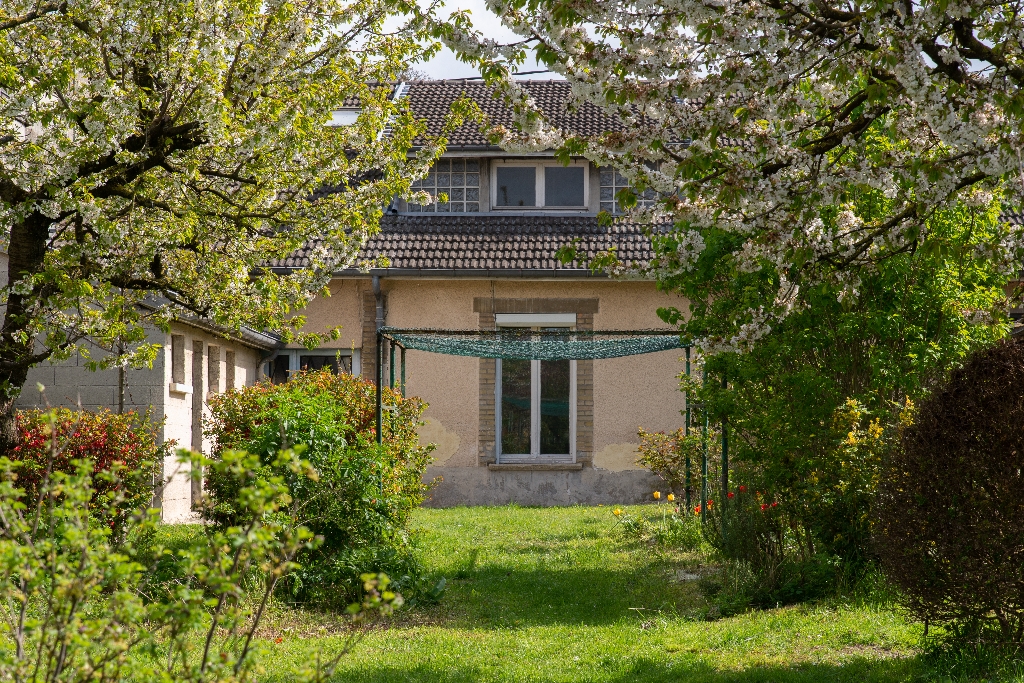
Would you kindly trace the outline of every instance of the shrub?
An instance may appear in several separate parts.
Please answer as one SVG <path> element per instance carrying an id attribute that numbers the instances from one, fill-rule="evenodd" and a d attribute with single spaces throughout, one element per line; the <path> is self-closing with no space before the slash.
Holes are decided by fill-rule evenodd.
<path id="1" fill-rule="evenodd" d="M 906 606 L 918 617 L 928 622 L 949 624 L 951 630 L 975 641 L 986 638 L 1019 644 L 1024 642 L 1024 411 L 1024 342 L 1016 338 L 972 355 L 962 368 L 953 371 L 948 380 L 922 402 L 911 424 L 908 414 L 901 438 L 884 465 L 875 511 L 874 540 L 884 571 L 903 593 Z"/>
<path id="2" fill-rule="evenodd" d="M 685 494 L 687 478 L 687 459 L 690 463 L 690 484 L 699 490 L 700 465 L 703 452 L 704 439 L 700 430 L 694 427 L 688 436 L 682 427 L 670 433 L 660 432 L 648 432 L 641 427 L 637 430 L 640 441 L 638 463 L 663 479 L 675 495 Z M 709 458 L 720 459 L 720 432 L 712 431 L 707 436 L 707 444 L 709 451 Z"/>
<path id="3" fill-rule="evenodd" d="M 117 414 L 107 411 L 90 412 L 58 408 L 50 411 L 30 410 L 18 412 L 19 443 L 12 451 L 8 458 L 17 464 L 17 478 L 29 507 L 39 498 L 41 485 L 49 467 L 50 471 L 71 474 L 76 471 L 76 461 L 87 460 L 91 462 L 92 489 L 95 495 L 89 505 L 115 532 L 115 538 L 120 540 L 128 516 L 151 505 L 154 489 L 164 457 L 168 450 L 167 445 L 160 443 L 158 427 L 151 422 L 148 416 L 132 412 Z M 51 449 L 54 434 L 59 448 Z"/>
<path id="4" fill-rule="evenodd" d="M 236 509 L 240 526 L 204 529 L 171 549 L 155 541 L 160 523 L 155 510 L 126 519 L 127 543 L 114 545 L 110 528 L 91 513 L 96 505 L 120 505 L 120 495 L 102 496 L 94 487 L 93 462 L 78 459 L 36 481 L 36 499 L 30 507 L 12 461 L 0 457 L 0 622 L 0 681 L 188 681 L 195 683 L 251 681 L 256 671 L 252 648 L 273 586 L 292 571 L 295 553 L 315 542 L 311 532 L 294 522 L 288 486 L 280 475 L 253 482 L 248 474 L 260 461 L 247 453 L 227 451 L 221 461 L 207 461 L 197 454 L 182 453 L 184 464 L 206 465 L 218 479 L 239 479 Z M 387 590 L 387 576 L 362 576 L 363 600 L 348 609 L 354 621 L 367 623 L 401 605 L 401 596 Z M 311 657 L 309 669 L 293 680 L 322 683 L 331 677 L 341 657 L 355 646 L 364 630 L 352 630 L 332 655 Z M 306 477 L 310 470 L 289 450 L 275 456 L 274 467 L 294 479 Z M 153 580 L 155 562 L 175 563 L 174 578 L 163 582 Z M 256 595 L 250 596 L 240 587 L 252 576 L 258 577 Z M 143 553 L 135 541 L 141 538 L 153 544 Z M 64 456 L 63 444 L 58 441 L 51 454 Z"/>
<path id="5" fill-rule="evenodd" d="M 289 580 L 294 597 L 311 602 L 336 605 L 357 595 L 362 571 L 388 572 L 402 589 L 420 584 L 419 569 L 412 554 L 406 525 L 413 510 L 421 503 L 428 488 L 422 481 L 432 448 L 419 446 L 416 428 L 426 404 L 415 398 L 405 398 L 385 387 L 384 444 L 375 443 L 375 385 L 348 374 L 334 375 L 328 370 L 297 373 L 289 382 L 275 385 L 267 382 L 219 395 L 211 401 L 212 418 L 207 426 L 213 441 L 214 458 L 227 449 L 242 449 L 260 456 L 262 465 L 253 472 L 259 478 L 277 473 L 272 461 L 280 449 L 301 443 L 304 456 L 316 470 L 316 479 L 288 479 L 299 520 L 324 540 L 318 548 L 300 555 L 302 566 Z M 235 523 L 238 481 L 212 475 L 207 480 L 208 501 L 203 516 L 221 526 Z"/>

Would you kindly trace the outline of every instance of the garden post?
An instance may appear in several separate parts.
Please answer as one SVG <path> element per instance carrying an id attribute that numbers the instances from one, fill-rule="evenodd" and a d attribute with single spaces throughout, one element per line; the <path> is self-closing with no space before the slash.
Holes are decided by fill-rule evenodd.
<path id="1" fill-rule="evenodd" d="M 687 512 L 692 505 L 691 494 L 692 483 L 691 478 L 691 461 L 688 449 L 685 458 L 685 498 Z M 690 396 L 688 387 L 685 398 L 686 404 L 685 410 L 684 435 L 688 438 L 689 434 L 691 417 Z M 685 370 L 688 380 L 691 374 L 690 363 L 691 348 L 688 345 L 685 350 Z"/>
<path id="2" fill-rule="evenodd" d="M 393 391 L 395 388 L 395 361 L 396 359 L 395 344 L 390 342 L 389 347 L 389 371 L 390 377 L 389 386 Z"/>
<path id="3" fill-rule="evenodd" d="M 376 338 L 377 342 L 376 347 L 376 435 L 378 445 L 382 443 L 382 394 L 383 372 L 383 333 L 378 328 Z"/>
<path id="4" fill-rule="evenodd" d="M 706 402 L 701 405 L 703 413 L 702 434 L 702 475 L 701 486 L 700 517 L 702 525 L 705 523 L 706 519 L 708 492 L 707 480 L 708 476 L 708 457 L 709 447 L 708 438 L 709 420 Z M 706 378 L 706 370 L 702 370 L 702 383 Z"/>
<path id="5" fill-rule="evenodd" d="M 401 368 L 400 389 L 402 397 L 405 398 L 406 394 L 406 349 L 403 345 L 401 348 Z"/>
<path id="6" fill-rule="evenodd" d="M 722 525 L 721 530 L 724 547 L 726 538 L 726 528 L 727 524 L 726 520 L 729 489 L 729 472 L 728 449 L 727 426 L 727 419 L 723 416 L 721 422 L 722 470 L 722 486 L 721 505 Z M 722 388 L 727 389 L 727 378 L 723 370 L 722 381 Z"/>

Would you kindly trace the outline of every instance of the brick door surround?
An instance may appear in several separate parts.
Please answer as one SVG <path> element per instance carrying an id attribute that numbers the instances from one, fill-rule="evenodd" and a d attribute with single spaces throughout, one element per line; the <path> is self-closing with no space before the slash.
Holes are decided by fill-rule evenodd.
<path id="1" fill-rule="evenodd" d="M 599 298 L 508 298 L 474 297 L 473 310 L 479 315 L 479 330 L 496 330 L 495 315 L 509 313 L 529 314 L 550 313 L 576 313 L 576 330 L 594 330 L 594 315 L 599 311 Z M 478 465 L 483 467 L 496 462 L 496 408 L 495 401 L 496 359 L 480 358 L 479 400 Z M 593 460 L 594 395 L 593 374 L 593 360 L 577 360 L 576 406 L 577 410 L 576 439 L 576 462 L 591 468 Z"/>

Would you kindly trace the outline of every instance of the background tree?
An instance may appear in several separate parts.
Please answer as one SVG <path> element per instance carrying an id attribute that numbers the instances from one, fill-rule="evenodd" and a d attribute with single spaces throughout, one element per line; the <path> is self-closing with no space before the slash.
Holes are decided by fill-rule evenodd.
<path id="1" fill-rule="evenodd" d="M 870 547 L 871 513 L 882 472 L 883 455 L 892 445 L 909 410 L 976 348 L 988 345 L 1005 334 L 1009 322 L 997 312 L 1007 278 L 970 245 L 1000 231 L 999 204 L 978 207 L 962 205 L 933 212 L 928 222 L 928 247 L 892 256 L 861 276 L 858 297 L 843 297 L 840 287 L 824 283 L 799 289 L 786 304 L 793 310 L 745 353 L 721 353 L 705 360 L 709 381 L 687 386 L 692 399 L 707 402 L 714 422 L 727 421 L 734 485 L 765 493 L 780 505 L 807 546 L 824 557 L 839 558 L 845 568 L 855 571 L 874 556 Z M 692 299 L 692 316 L 673 309 L 663 312 L 666 319 L 679 324 L 686 335 L 696 337 L 718 334 L 731 314 L 767 292 L 776 292 L 781 278 L 767 267 L 752 273 L 739 271 L 729 257 L 731 234 L 721 231 L 707 234 L 707 246 L 692 272 L 665 281 Z M 660 253 L 675 258 L 674 236 L 667 236 L 657 244 Z"/>
<path id="2" fill-rule="evenodd" d="M 390 87 L 376 87 L 434 48 L 422 46 L 410 22 L 385 34 L 384 19 L 410 10 L 401 0 L 272 0 L 268 2 L 163 0 L 11 0 L 0 6 L 0 226 L 11 279 L 1 291 L 7 305 L 0 336 L 0 454 L 9 450 L 16 439 L 12 407 L 32 364 L 72 354 L 86 337 L 102 346 L 129 345 L 130 352 L 101 361 L 146 363 L 157 349 L 145 343 L 145 322 L 165 326 L 175 316 L 201 316 L 226 328 L 278 329 L 291 339 L 304 321 L 287 317 L 324 286 L 333 268 L 351 263 L 363 239 L 375 230 L 382 208 L 428 165 L 436 146 L 409 160 L 406 151 L 420 128 L 390 97 Z M 277 273 L 266 266 L 311 243 L 309 269 Z M 358 105 L 363 113 L 353 126 L 327 127 L 333 109 Z M 326 185 L 337 191 L 310 202 L 315 191 Z"/>
<path id="3" fill-rule="evenodd" d="M 518 130 L 492 129 L 493 136 L 506 144 L 554 147 L 619 167 L 638 189 L 654 188 L 664 200 L 651 214 L 673 220 L 680 257 L 671 265 L 675 274 L 691 270 L 706 247 L 706 230 L 723 233 L 738 268 L 753 272 L 770 268 L 780 289 L 732 311 L 727 331 L 699 341 L 709 350 L 743 347 L 792 310 L 785 305 L 792 287 L 828 281 L 855 295 L 862 270 L 895 254 L 913 252 L 928 240 L 928 218 L 958 196 L 983 203 L 1001 178 L 1020 174 L 1024 107 L 1024 8 L 1020 2 L 928 2 L 825 0 L 748 2 L 709 0 L 581 3 L 564 0 L 489 0 L 488 7 L 523 40 L 503 45 L 485 39 L 471 28 L 467 14 L 434 28 L 446 43 L 503 88 L 520 112 Z M 622 118 L 622 128 L 593 136 L 570 135 L 547 125 L 526 94 L 506 79 L 530 51 L 542 63 L 571 82 L 576 101 L 589 101 Z M 1019 265 L 1021 234 L 1008 226 L 973 244 L 1008 272 Z M 1007 206 L 1016 206 L 1022 188 L 1016 180 L 1004 188 Z M 862 206 L 856 198 L 873 190 L 889 201 Z"/>

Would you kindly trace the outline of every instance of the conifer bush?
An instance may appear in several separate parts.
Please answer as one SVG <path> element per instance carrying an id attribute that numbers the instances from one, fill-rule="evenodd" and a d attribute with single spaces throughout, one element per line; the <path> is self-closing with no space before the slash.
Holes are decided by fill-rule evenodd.
<path id="1" fill-rule="evenodd" d="M 383 444 L 377 445 L 375 429 L 376 407 L 374 384 L 346 373 L 335 375 L 329 370 L 299 372 L 284 384 L 263 383 L 219 395 L 211 401 L 212 418 L 205 427 L 213 442 L 213 458 L 230 449 L 245 450 L 260 457 L 262 465 L 251 473 L 257 479 L 279 474 L 273 464 L 277 451 L 294 446 L 316 471 L 312 478 L 287 478 L 299 521 L 324 541 L 297 559 L 302 566 L 288 578 L 294 599 L 325 605 L 345 605 L 358 595 L 362 572 L 387 572 L 407 596 L 415 597 L 416 587 L 422 584 L 419 567 L 412 555 L 407 523 L 413 510 L 420 505 L 429 487 L 422 480 L 433 447 L 420 446 L 416 429 L 426 405 L 417 398 L 405 398 L 385 387 Z M 239 479 L 211 476 L 205 481 L 208 495 L 202 515 L 219 526 L 236 524 Z"/>
<path id="2" fill-rule="evenodd" d="M 1024 640 L 1024 341 L 1014 338 L 974 354 L 923 402 L 906 425 L 881 474 L 874 523 L 875 546 L 886 574 L 902 591 L 907 608 L 925 622 L 946 624 L 952 632 L 975 642 L 987 640 L 1020 645 Z"/>

